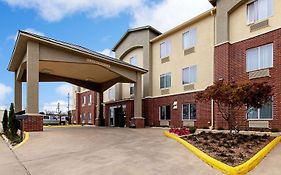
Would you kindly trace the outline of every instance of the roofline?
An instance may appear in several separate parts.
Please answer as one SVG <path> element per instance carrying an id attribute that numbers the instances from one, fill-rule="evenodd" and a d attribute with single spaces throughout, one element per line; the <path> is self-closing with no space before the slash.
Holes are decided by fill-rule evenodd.
<path id="1" fill-rule="evenodd" d="M 38 35 L 33 33 L 30 33 L 25 31 L 19 30 L 16 42 L 9 64 L 8 69 L 9 71 L 13 71 L 11 68 L 12 60 L 14 57 L 15 52 L 19 41 L 20 35 L 25 36 L 42 42 L 45 43 L 58 46 L 65 49 L 78 52 L 85 55 L 92 56 L 96 57 L 105 61 L 117 64 L 123 66 L 130 67 L 128 68 L 134 69 L 143 73 L 147 73 L 149 71 L 148 70 L 138 67 L 122 61 L 103 54 L 96 52 L 78 45 L 73 44 L 58 40 L 43 36 Z M 75 47 L 74 46 L 81 47 L 81 49 Z M 72 46 L 71 46 L 69 45 L 73 45 L 73 48 Z M 82 48 L 84 49 L 86 50 L 82 50 Z"/>
<path id="2" fill-rule="evenodd" d="M 217 0 L 209 0 L 209 1 L 213 6 L 217 6 L 216 5 Z"/>
<path id="3" fill-rule="evenodd" d="M 114 51 L 115 52 L 117 48 L 123 41 L 129 33 L 137 31 L 146 30 L 148 29 L 154 32 L 155 33 L 160 35 L 161 34 L 163 33 L 151 26 L 147 25 L 148 26 L 144 26 L 135 28 L 128 29 L 119 40 L 112 49 L 112 51 Z"/>
<path id="4" fill-rule="evenodd" d="M 214 15 L 216 8 L 217 7 L 214 7 L 210 9 L 209 10 L 204 12 L 193 18 L 175 27 L 160 35 L 156 37 L 149 41 L 151 42 L 155 42 L 160 40 L 186 27 L 189 25 L 194 23 L 206 17 Z"/>

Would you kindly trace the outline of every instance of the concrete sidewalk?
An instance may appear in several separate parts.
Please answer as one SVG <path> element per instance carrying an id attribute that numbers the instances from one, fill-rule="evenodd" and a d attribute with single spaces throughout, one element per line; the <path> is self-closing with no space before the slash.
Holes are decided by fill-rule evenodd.
<path id="1" fill-rule="evenodd" d="M 256 168 L 249 173 L 249 175 L 280 175 L 281 173 L 281 143 L 279 143 L 262 161 Z"/>
<path id="2" fill-rule="evenodd" d="M 29 173 L 28 172 L 17 158 L 13 152 L 14 151 L 10 150 L 6 143 L 4 141 L 2 137 L 0 135 L 0 174 L 7 175 L 29 175 Z"/>

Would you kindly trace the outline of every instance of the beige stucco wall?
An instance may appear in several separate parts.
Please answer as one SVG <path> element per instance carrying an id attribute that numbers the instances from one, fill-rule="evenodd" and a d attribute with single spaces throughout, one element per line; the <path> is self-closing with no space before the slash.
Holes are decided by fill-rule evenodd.
<path id="1" fill-rule="evenodd" d="M 265 33 L 269 31 L 277 29 L 281 27 L 281 11 L 280 9 L 281 5 L 281 1 L 279 0 L 273 0 L 273 16 L 269 17 L 269 26 L 265 28 L 252 32 L 250 32 L 250 28 L 248 24 L 247 23 L 247 3 L 251 1 L 246 2 L 234 11 L 229 15 L 229 34 L 230 42 L 232 43 L 246 39 L 252 37 Z"/>
<path id="2" fill-rule="evenodd" d="M 123 59 L 123 61 L 126 61 L 124 62 L 130 63 L 130 58 L 135 57 L 137 58 L 137 66 L 143 68 L 143 48 L 139 48 L 135 49 L 128 53 Z M 130 94 L 130 84 L 128 83 L 123 83 L 122 86 L 122 99 L 126 99 L 131 97 Z"/>
<path id="3" fill-rule="evenodd" d="M 184 86 L 182 84 L 182 69 L 193 65 L 197 65 L 197 81 L 194 85 L 195 90 L 200 90 L 205 88 L 213 83 L 213 68 L 214 46 L 214 16 L 209 16 L 189 26 L 188 26 L 181 30 L 163 39 L 156 41 L 152 44 L 152 52 L 153 58 L 152 71 L 153 79 L 153 96 L 161 96 L 160 83 L 160 75 L 166 73 L 171 72 L 171 87 L 169 90 L 170 94 L 182 93 L 183 92 L 189 92 L 184 90 Z M 195 47 L 195 52 L 184 56 L 183 44 L 182 37 L 183 33 L 195 27 L 197 28 L 197 43 Z M 160 54 L 160 43 L 166 40 L 171 40 L 171 48 L 170 61 L 165 63 L 161 63 Z"/>

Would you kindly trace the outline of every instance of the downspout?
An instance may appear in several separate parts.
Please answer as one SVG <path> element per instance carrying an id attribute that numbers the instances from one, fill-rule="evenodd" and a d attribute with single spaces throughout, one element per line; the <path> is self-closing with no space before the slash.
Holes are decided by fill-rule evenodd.
<path id="1" fill-rule="evenodd" d="M 214 127 L 214 101 L 212 98 L 211 103 L 211 124 L 210 129 L 213 129 Z"/>

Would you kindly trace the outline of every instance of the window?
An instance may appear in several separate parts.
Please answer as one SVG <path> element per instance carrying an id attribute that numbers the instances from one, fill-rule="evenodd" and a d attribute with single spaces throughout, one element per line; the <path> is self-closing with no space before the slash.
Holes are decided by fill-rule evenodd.
<path id="1" fill-rule="evenodd" d="M 272 113 L 272 101 L 269 102 L 265 104 L 260 108 L 258 109 L 251 107 L 248 109 L 247 116 L 248 120 L 266 120 L 270 119 L 269 120 L 273 118 Z"/>
<path id="2" fill-rule="evenodd" d="M 109 89 L 108 92 L 108 96 L 109 100 L 114 100 L 115 98 L 115 88 L 113 87 Z"/>
<path id="3" fill-rule="evenodd" d="M 131 57 L 130 60 L 130 64 L 136 66 L 137 66 L 137 57 L 133 56 L 135 57 Z"/>
<path id="4" fill-rule="evenodd" d="M 170 41 L 166 41 L 160 44 L 160 58 L 165 58 L 169 56 L 171 51 L 171 42 Z"/>
<path id="5" fill-rule="evenodd" d="M 82 123 L 85 123 L 85 113 L 83 113 L 82 118 Z"/>
<path id="6" fill-rule="evenodd" d="M 197 76 L 197 66 L 193 66 L 185 68 L 182 71 L 182 84 L 192 84 L 196 82 Z"/>
<path id="7" fill-rule="evenodd" d="M 196 104 L 183 104 L 182 107 L 182 119 L 185 120 L 195 120 L 196 118 Z"/>
<path id="8" fill-rule="evenodd" d="M 272 16 L 272 0 L 257 0 L 253 2 L 249 4 L 248 3 L 247 10 L 248 22 L 249 24 L 254 23 L 257 21 L 265 19 L 271 16 Z"/>
<path id="9" fill-rule="evenodd" d="M 171 112 L 170 109 L 171 109 L 170 106 L 160 106 L 160 120 L 170 120 L 171 119 L 170 112 Z"/>
<path id="10" fill-rule="evenodd" d="M 160 75 L 160 89 L 167 88 L 171 87 L 171 73 L 168 73 Z"/>
<path id="11" fill-rule="evenodd" d="M 130 86 L 130 95 L 134 95 L 134 83 L 131 83 Z"/>
<path id="12" fill-rule="evenodd" d="M 89 105 L 93 104 L 92 103 L 92 95 L 90 95 L 89 98 Z"/>
<path id="13" fill-rule="evenodd" d="M 92 121 L 92 113 L 88 113 L 88 123 L 91 123 Z"/>
<path id="14" fill-rule="evenodd" d="M 188 31 L 183 34 L 183 47 L 184 49 L 188 49 L 194 47 L 196 44 L 196 33 L 197 33 L 195 28 L 193 29 L 192 29 Z"/>
<path id="15" fill-rule="evenodd" d="M 114 126 L 114 107 L 110 107 L 109 110 L 110 126 Z"/>
<path id="16" fill-rule="evenodd" d="M 255 48 L 249 49 L 246 52 L 246 71 L 248 72 L 256 70 L 268 68 L 273 67 L 273 43 L 269 44 Z"/>
<path id="17" fill-rule="evenodd" d="M 86 103 L 86 96 L 83 96 L 82 99 L 82 105 L 85 105 Z"/>

